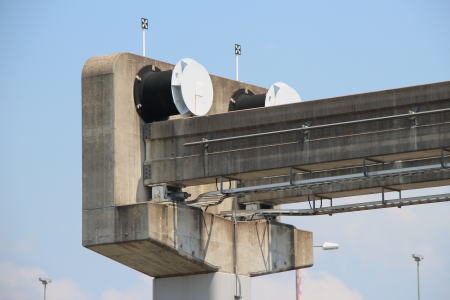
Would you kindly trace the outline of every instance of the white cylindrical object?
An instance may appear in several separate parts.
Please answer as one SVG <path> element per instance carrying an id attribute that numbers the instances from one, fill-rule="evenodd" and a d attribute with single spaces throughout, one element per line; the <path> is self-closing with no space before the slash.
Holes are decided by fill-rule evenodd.
<path id="1" fill-rule="evenodd" d="M 184 58 L 176 64 L 172 72 L 171 84 L 172 96 L 176 107 L 182 116 L 199 116 L 206 115 L 212 106 L 213 100 L 213 88 L 211 79 L 209 73 L 201 64 L 190 58 Z"/>
<path id="2" fill-rule="evenodd" d="M 322 245 L 322 249 L 325 250 L 335 250 L 339 249 L 339 245 L 337 243 L 325 242 Z"/>
<path id="3" fill-rule="evenodd" d="M 297 91 L 288 85 L 282 82 L 277 82 L 272 84 L 266 94 L 265 101 L 265 107 L 272 106 L 287 104 L 300 102 L 301 99 Z"/>

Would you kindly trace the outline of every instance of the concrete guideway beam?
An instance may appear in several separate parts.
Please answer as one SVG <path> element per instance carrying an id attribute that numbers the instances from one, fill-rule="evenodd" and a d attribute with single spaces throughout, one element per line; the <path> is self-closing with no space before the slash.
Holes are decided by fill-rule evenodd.
<path id="1" fill-rule="evenodd" d="M 287 167 L 300 167 L 306 170 L 309 164 L 324 164 L 329 168 L 346 167 L 355 165 L 365 157 L 395 156 L 405 159 L 415 158 L 418 153 L 450 147 L 450 123 L 442 123 L 411 128 L 406 128 L 355 135 L 348 135 L 334 138 L 313 140 L 306 143 L 300 143 L 296 141 L 289 141 L 282 143 L 275 141 L 270 145 L 248 148 L 230 149 L 187 156 L 169 157 L 151 160 L 150 165 L 151 170 L 149 178 L 144 179 L 146 184 L 155 184 L 159 182 L 166 182 L 179 183 L 188 185 L 214 182 L 215 178 L 221 176 L 231 176 L 241 178 L 246 178 L 281 175 Z M 158 143 L 152 141 L 152 149 L 158 148 Z M 171 153 L 170 147 L 166 152 Z M 176 143 L 176 139 L 171 142 Z"/>
<path id="2" fill-rule="evenodd" d="M 277 107 L 261 108 L 194 118 L 147 124 L 145 128 L 147 144 L 151 144 L 152 151 L 146 158 L 146 175 L 144 179 L 145 184 L 150 185 L 167 182 L 189 185 L 210 183 L 220 176 L 231 176 L 243 179 L 286 174 L 285 168 L 294 167 L 310 170 L 323 170 L 342 167 L 359 166 L 363 158 L 391 161 L 430 157 L 450 145 L 450 81 L 420 86 L 284 105 Z M 290 131 L 296 128 L 303 128 L 308 123 L 311 128 L 305 140 L 305 130 Z M 207 141 L 202 144 L 191 146 L 186 146 L 202 140 Z M 279 134 L 259 135 L 277 131 L 284 132 Z M 246 138 L 232 139 L 240 136 L 247 136 Z M 340 126 L 328 126 L 336 123 Z"/>

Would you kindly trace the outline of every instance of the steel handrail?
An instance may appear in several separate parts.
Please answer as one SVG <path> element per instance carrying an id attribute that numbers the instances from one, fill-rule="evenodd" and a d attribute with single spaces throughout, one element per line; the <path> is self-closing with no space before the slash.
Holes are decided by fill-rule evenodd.
<path id="1" fill-rule="evenodd" d="M 288 129 L 259 133 L 251 134 L 229 137 L 213 139 L 207 139 L 205 138 L 200 141 L 186 143 L 183 145 L 187 147 L 189 146 L 202 145 L 229 141 L 241 139 L 251 138 L 265 136 L 288 133 L 308 130 L 326 128 L 338 126 L 355 124 L 362 123 L 385 120 L 401 118 L 408 117 L 413 117 L 423 115 L 450 111 L 450 108 L 443 109 L 433 110 L 421 112 L 411 112 L 403 114 L 365 119 L 348 121 L 335 123 L 326 124 L 311 126 L 305 126 L 297 128 Z"/>

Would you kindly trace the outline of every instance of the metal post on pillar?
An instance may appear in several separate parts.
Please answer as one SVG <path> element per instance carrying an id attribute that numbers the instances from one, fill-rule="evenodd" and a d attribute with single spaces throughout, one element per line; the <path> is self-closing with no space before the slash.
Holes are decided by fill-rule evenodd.
<path id="1" fill-rule="evenodd" d="M 236 71 L 236 81 L 239 81 L 239 57 L 241 54 L 241 45 L 237 44 L 235 44 L 234 53 L 235 51 Z"/>
<path id="2" fill-rule="evenodd" d="M 142 56 L 146 56 L 146 32 L 148 29 L 148 19 L 144 18 L 141 18 L 141 22 L 142 36 Z"/>

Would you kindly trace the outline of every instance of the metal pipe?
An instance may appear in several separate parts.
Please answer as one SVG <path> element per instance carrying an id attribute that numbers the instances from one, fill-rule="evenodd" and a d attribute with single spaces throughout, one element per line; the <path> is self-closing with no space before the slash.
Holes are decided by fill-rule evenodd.
<path id="1" fill-rule="evenodd" d="M 252 134 L 230 137 L 214 139 L 205 139 L 201 141 L 192 142 L 183 144 L 186 146 L 191 146 L 200 145 L 206 143 L 215 143 L 228 141 L 242 139 L 257 137 L 288 133 L 307 130 L 326 128 L 338 126 L 347 125 L 377 121 L 393 119 L 401 118 L 406 117 L 410 117 L 411 113 L 404 114 L 388 116 L 373 118 L 357 120 L 326 124 L 312 126 L 281 130 L 260 133 Z M 414 113 L 415 116 L 422 115 L 444 112 L 450 111 L 450 107 L 445 109 L 440 109 Z"/>

